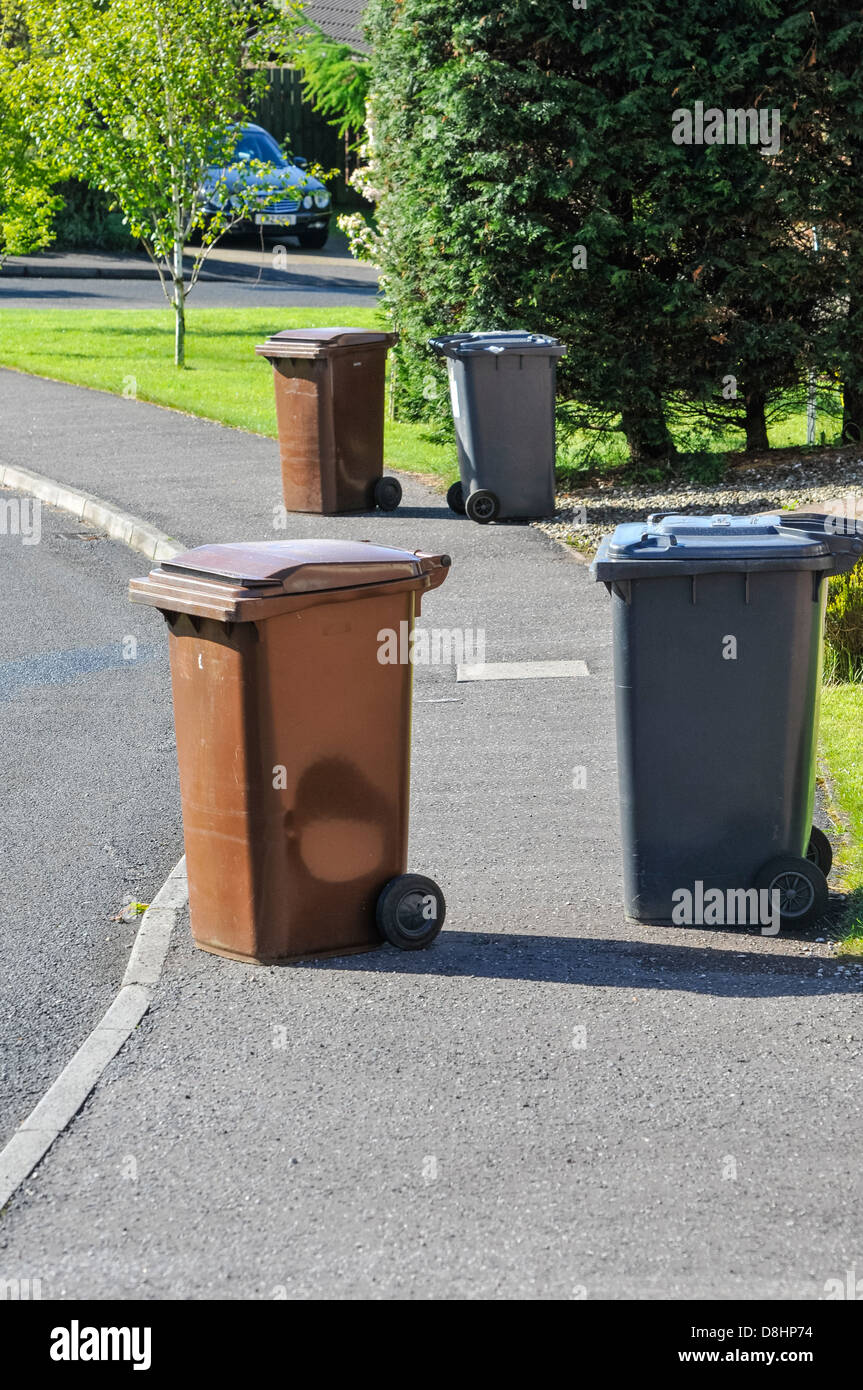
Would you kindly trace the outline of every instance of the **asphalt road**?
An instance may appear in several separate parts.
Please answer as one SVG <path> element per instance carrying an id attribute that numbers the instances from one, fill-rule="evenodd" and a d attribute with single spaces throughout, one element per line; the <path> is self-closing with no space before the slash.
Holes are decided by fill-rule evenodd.
<path id="1" fill-rule="evenodd" d="M 447 928 L 432 950 L 403 956 L 388 946 L 372 954 L 284 969 L 243 966 L 193 951 L 184 925 L 176 932 L 153 1007 L 76 1119 L 0 1219 L 0 1274 L 42 1279 L 44 1297 L 167 1298 L 817 1298 L 861 1258 L 860 970 L 842 968 L 810 937 L 764 938 L 752 932 L 634 926 L 621 915 L 608 597 L 580 564 L 531 527 L 477 527 L 448 513 L 441 497 L 410 481 L 397 514 L 331 518 L 291 516 L 292 534 L 350 536 L 452 554 L 452 572 L 424 604 L 424 625 L 484 628 L 488 660 L 583 658 L 590 674 L 578 680 L 457 684 L 451 667 L 416 668 L 410 866 L 439 880 L 448 898 Z M 274 443 L 135 402 L 0 372 L 4 455 L 115 500 L 188 543 L 270 536 L 279 477 Z M 574 787 L 573 767 L 586 768 L 586 787 Z"/>
<path id="2" fill-rule="evenodd" d="M 0 581 L 3 593 L 2 654 L 0 661 L 0 779 L 5 793 L 0 803 L 0 953 L 0 1145 L 4 1143 L 101 1016 L 118 988 L 138 925 L 111 921 L 127 899 L 148 902 L 178 858 L 179 806 L 165 658 L 166 636 L 126 602 L 126 585 L 142 564 L 124 547 L 105 539 L 61 512 L 42 506 L 39 544 L 24 544 L 20 532 L 29 527 L 31 501 L 5 491 L 0 492 Z M 25 507 L 24 527 L 10 535 L 9 505 Z"/>
<path id="3" fill-rule="evenodd" d="M 375 304 L 377 287 L 313 274 L 308 276 L 266 276 L 257 284 L 244 281 L 199 282 L 190 295 L 189 307 L 213 308 L 298 307 L 323 307 L 333 304 Z M 165 298 L 158 281 L 101 279 L 27 279 L 11 280 L 0 289 L 0 309 L 145 309 L 166 307 Z"/>
<path id="4" fill-rule="evenodd" d="M 191 291 L 188 303 L 193 307 L 323 307 L 329 304 L 374 304 L 377 294 L 377 269 L 351 259 L 343 236 L 335 232 L 322 251 L 301 250 L 287 239 L 279 250 L 276 243 L 268 243 L 263 251 L 252 236 L 217 248 L 206 261 L 205 275 Z M 145 257 L 49 253 L 34 257 L 12 259 L 12 266 L 27 267 L 31 273 L 25 276 L 7 272 L 0 276 L 0 308 L 104 309 L 164 307 L 165 297 L 158 279 L 120 278 L 124 270 L 150 274 L 151 266 Z M 99 278 L 102 270 L 109 278 Z"/>

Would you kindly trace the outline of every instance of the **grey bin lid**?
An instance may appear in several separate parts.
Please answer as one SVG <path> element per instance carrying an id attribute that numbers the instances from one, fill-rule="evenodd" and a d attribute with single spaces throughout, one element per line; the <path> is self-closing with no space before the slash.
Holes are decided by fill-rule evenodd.
<path id="1" fill-rule="evenodd" d="M 616 581 L 637 578 L 716 572 L 725 570 L 743 572 L 777 569 L 833 570 L 834 564 L 830 536 L 783 526 L 778 514 L 744 517 L 721 514 L 713 516 L 650 515 L 645 523 L 624 523 L 602 541 L 590 569 L 595 580 Z"/>
<path id="2" fill-rule="evenodd" d="M 517 330 L 506 331 L 474 332 L 442 336 L 428 340 L 428 345 L 438 356 L 459 357 L 481 353 L 500 354 L 504 353 L 531 354 L 560 357 L 566 353 L 566 346 L 554 337 Z"/>

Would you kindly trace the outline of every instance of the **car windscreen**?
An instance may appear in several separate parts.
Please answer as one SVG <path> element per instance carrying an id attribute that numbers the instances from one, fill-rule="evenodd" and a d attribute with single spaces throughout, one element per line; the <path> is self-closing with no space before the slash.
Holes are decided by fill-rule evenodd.
<path id="1" fill-rule="evenodd" d="M 243 163 L 253 160 L 285 167 L 287 162 L 282 152 L 274 139 L 264 131 L 245 131 L 237 143 L 232 156 L 232 163 Z"/>

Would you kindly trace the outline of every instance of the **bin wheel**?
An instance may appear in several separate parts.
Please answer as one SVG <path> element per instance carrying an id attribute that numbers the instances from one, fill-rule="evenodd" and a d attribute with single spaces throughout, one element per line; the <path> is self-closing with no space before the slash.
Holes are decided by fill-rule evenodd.
<path id="1" fill-rule="evenodd" d="M 398 507 L 402 497 L 402 488 L 400 483 L 397 479 L 390 477 L 382 477 L 375 482 L 374 493 L 374 501 L 376 506 L 384 511 L 393 511 Z"/>
<path id="2" fill-rule="evenodd" d="M 754 887 L 759 890 L 778 890 L 780 895 L 780 924 L 783 929 L 804 929 L 814 924 L 828 910 L 829 896 L 826 878 L 819 866 L 810 860 L 793 856 L 780 856 L 770 861 L 759 870 L 754 879 Z"/>
<path id="3" fill-rule="evenodd" d="M 422 875 L 408 874 L 391 879 L 382 890 L 377 902 L 376 917 L 379 932 L 393 945 L 403 950 L 416 950 L 428 947 L 441 931 L 445 917 L 446 907 L 442 891 L 434 881 Z"/>
<path id="4" fill-rule="evenodd" d="M 449 488 L 446 495 L 447 504 L 454 513 L 461 516 L 465 515 L 465 503 L 463 487 L 461 481 L 456 481 Z"/>
<path id="5" fill-rule="evenodd" d="M 826 878 L 831 869 L 833 860 L 833 853 L 830 841 L 825 833 L 819 827 L 812 825 L 810 839 L 806 856 L 807 860 L 816 864 Z"/>
<path id="6" fill-rule="evenodd" d="M 500 504 L 495 494 L 487 490 L 478 490 L 469 494 L 465 501 L 465 508 L 467 516 L 473 521 L 479 524 L 487 524 L 495 520 L 499 514 Z"/>

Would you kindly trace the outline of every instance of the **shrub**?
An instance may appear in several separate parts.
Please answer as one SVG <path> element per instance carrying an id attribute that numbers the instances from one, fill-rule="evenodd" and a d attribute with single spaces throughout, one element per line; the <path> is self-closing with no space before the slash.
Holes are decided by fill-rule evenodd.
<path id="1" fill-rule="evenodd" d="M 825 678 L 832 683 L 863 680 L 863 565 L 859 564 L 853 569 L 830 580 L 826 616 L 826 629 Z"/>

